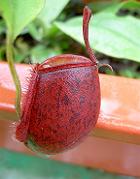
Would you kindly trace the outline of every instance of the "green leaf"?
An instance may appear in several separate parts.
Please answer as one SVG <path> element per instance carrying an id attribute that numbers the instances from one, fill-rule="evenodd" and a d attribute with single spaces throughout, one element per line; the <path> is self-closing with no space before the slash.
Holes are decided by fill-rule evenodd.
<path id="1" fill-rule="evenodd" d="M 122 77 L 123 76 L 131 78 L 140 78 L 140 73 L 130 68 L 128 69 L 120 70 L 119 73 Z"/>
<path id="2" fill-rule="evenodd" d="M 27 31 L 35 40 L 40 41 L 41 41 L 44 35 L 44 31 L 43 27 L 39 24 L 38 23 L 37 21 L 33 21 L 33 22 L 29 24 L 27 28 L 28 30 Z"/>
<path id="3" fill-rule="evenodd" d="M 5 46 L 3 44 L 0 48 L 0 61 L 5 60 Z"/>
<path id="4" fill-rule="evenodd" d="M 91 47 L 95 49 L 97 51 L 112 57 L 121 58 L 132 60 L 138 62 L 140 62 L 140 29 L 140 20 L 132 16 L 117 16 L 117 12 L 120 8 L 125 7 L 140 7 L 140 3 L 139 2 L 131 1 L 127 1 L 129 2 L 124 2 L 119 4 L 115 6 L 110 7 L 103 11 L 94 15 L 95 16 L 91 19 L 90 26 L 90 33 L 89 37 L 91 45 Z M 82 44 L 84 44 L 82 30 L 82 17 L 75 17 L 64 23 L 62 22 L 55 22 L 55 25 L 63 32 Z"/>
<path id="5" fill-rule="evenodd" d="M 23 0 L 25 1 L 19 0 L 0 0 L 0 10 L 6 22 L 9 32 L 11 35 L 13 40 L 20 34 L 24 27 L 34 19 L 38 14 L 41 10 L 44 4 L 44 0 Z"/>
<path id="6" fill-rule="evenodd" d="M 61 54 L 61 50 L 57 48 L 50 48 L 50 47 L 48 48 L 42 45 L 38 45 L 34 47 L 31 51 L 31 58 L 33 63 L 40 63 L 44 61 L 46 59 L 57 55 Z"/>
<path id="7" fill-rule="evenodd" d="M 130 1 L 125 1 L 116 5 L 112 6 L 108 8 L 101 12 L 104 12 L 117 13 L 118 10 L 124 8 L 131 9 L 129 10 L 135 9 L 139 10 L 140 8 L 140 2 L 132 0 L 128 0 Z"/>
<path id="8" fill-rule="evenodd" d="M 115 4 L 119 4 L 117 3 L 121 1 L 122 0 L 117 0 L 109 1 L 103 0 L 105 1 L 94 1 L 90 3 L 89 4 L 90 9 L 91 9 L 95 12 L 96 11 L 100 11 L 106 8 Z"/>
<path id="9" fill-rule="evenodd" d="M 44 26 L 50 26 L 51 22 L 56 19 L 61 12 L 70 0 L 59 0 L 61 1 L 55 0 L 46 0 L 46 2 L 45 6 L 42 10 L 38 18 L 46 25 Z"/>
<path id="10" fill-rule="evenodd" d="M 19 39 L 18 37 L 15 43 L 14 50 L 14 58 L 15 62 L 19 62 L 17 63 L 22 62 L 28 57 L 30 49 L 29 45 L 21 38 L 23 37 L 19 37 Z"/>
<path id="11" fill-rule="evenodd" d="M 5 24 L 3 19 L 1 19 L 0 22 L 0 35 L 4 33 L 5 33 L 6 29 Z"/>

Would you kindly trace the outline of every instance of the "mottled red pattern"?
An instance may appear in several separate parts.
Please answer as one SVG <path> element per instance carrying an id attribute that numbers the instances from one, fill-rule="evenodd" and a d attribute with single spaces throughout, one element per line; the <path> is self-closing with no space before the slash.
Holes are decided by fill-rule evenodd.
<path id="1" fill-rule="evenodd" d="M 90 59 L 80 56 L 70 54 L 57 56 L 49 59 L 45 61 L 41 64 L 36 64 L 32 71 L 27 93 L 24 98 L 22 109 L 22 114 L 20 123 L 17 125 L 16 134 L 16 138 L 20 141 L 25 143 L 29 147 L 33 150 L 48 154 L 52 154 L 64 151 L 71 148 L 83 140 L 94 127 L 97 121 L 99 113 L 100 107 L 100 89 L 98 73 L 97 62 L 95 57 L 89 45 L 88 38 L 88 30 L 84 29 L 87 28 L 91 13 L 88 8 L 84 8 L 84 27 L 83 29 L 85 42 Z"/>
<path id="2" fill-rule="evenodd" d="M 98 117 L 100 105 L 100 91 L 97 67 L 93 66 L 89 63 L 86 67 L 77 67 L 76 63 L 74 68 L 62 69 L 50 72 L 47 72 L 47 69 L 44 69 L 32 72 L 32 79 L 30 83 L 30 88 L 32 91 L 27 93 L 25 102 L 23 105 L 23 110 L 21 122 L 18 126 L 16 135 L 17 139 L 23 142 L 27 142 L 28 138 L 29 138 L 40 147 L 43 152 L 48 153 L 57 153 L 72 147 L 77 143 L 85 136 L 90 132 L 96 123 Z M 77 56 L 72 56 L 75 58 Z M 62 58 L 62 56 L 59 57 Z"/>

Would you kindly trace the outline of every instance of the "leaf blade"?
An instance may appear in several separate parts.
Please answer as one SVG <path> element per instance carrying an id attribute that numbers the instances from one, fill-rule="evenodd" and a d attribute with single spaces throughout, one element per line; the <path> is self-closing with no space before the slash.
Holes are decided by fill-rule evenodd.
<path id="1" fill-rule="evenodd" d="M 47 1 L 46 2 L 45 7 L 43 9 L 40 14 L 38 18 L 43 22 L 45 26 L 50 26 L 51 22 L 57 18 L 57 17 L 61 12 L 70 0 L 60 0 L 62 1 L 50 0 L 52 1 L 49 0 Z"/>
<path id="2" fill-rule="evenodd" d="M 0 11 L 1 11 L 3 16 L 5 20 L 9 31 L 12 36 L 13 40 L 18 36 L 25 26 L 35 18 L 41 10 L 44 4 L 44 0 L 26 0 L 22 1 L 18 0 L 15 0 L 11 2 L 11 0 L 0 0 Z"/>
<path id="3" fill-rule="evenodd" d="M 140 62 L 140 48 L 139 50 L 140 43 L 139 38 L 140 40 L 140 35 L 139 31 L 140 27 L 140 20 L 132 16 L 120 17 L 116 15 L 117 9 L 118 11 L 120 7 L 124 6 L 124 3 L 120 3 L 122 4 L 114 8 L 114 5 L 113 8 L 112 12 L 110 7 L 108 9 L 94 15 L 94 18 L 91 19 L 90 26 L 90 30 L 89 37 L 91 45 L 91 47 L 97 51 L 113 57 L 120 58 L 128 59 L 133 61 Z M 82 44 L 84 44 L 82 32 L 82 17 L 76 17 L 78 18 L 73 18 L 65 23 L 61 22 L 55 22 L 55 25 L 63 32 Z M 126 6 L 126 1 L 125 4 Z"/>

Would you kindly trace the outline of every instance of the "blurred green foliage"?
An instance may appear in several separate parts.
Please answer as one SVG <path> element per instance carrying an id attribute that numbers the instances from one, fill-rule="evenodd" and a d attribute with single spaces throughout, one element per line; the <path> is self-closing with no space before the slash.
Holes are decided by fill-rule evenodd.
<path id="1" fill-rule="evenodd" d="M 124 58 L 138 62 L 140 62 L 140 40 L 139 42 L 140 36 L 140 20 L 134 17 L 129 15 L 124 17 L 123 18 L 118 15 L 117 16 L 118 11 L 122 8 L 131 8 L 133 7 L 140 8 L 140 3 L 131 1 L 133 2 L 125 2 L 117 4 L 105 9 L 95 14 L 90 23 L 91 24 L 90 29 L 90 33 L 89 37 L 91 43 L 91 47 L 97 51 L 106 55 L 122 59 L 123 58 Z M 62 31 L 74 39 L 82 44 L 84 44 L 84 40 L 83 40 L 81 28 L 82 26 L 82 16 L 80 17 L 72 18 L 66 22 L 56 22 L 55 25 Z"/>
<path id="2" fill-rule="evenodd" d="M 58 161 L 50 160 L 51 159 L 44 160 L 43 158 L 39 158 L 35 156 L 31 156 L 6 150 L 7 149 L 0 149 L 0 179 L 136 179 L 135 177 L 127 176 L 122 176 L 109 173 L 106 172 L 102 170 L 97 170 L 90 168 L 83 167 L 70 164 L 63 163 Z"/>
<path id="3" fill-rule="evenodd" d="M 16 37 L 17 37 L 25 26 L 32 21 L 41 10 L 44 4 L 44 0 L 26 0 L 22 1 L 18 0 L 15 0 L 12 2 L 8 0 L 0 0 L 0 12 L 2 13 L 2 17 L 3 17 L 7 26 L 7 33 L 10 34 L 12 42 Z"/>
<path id="4" fill-rule="evenodd" d="M 6 22 L 3 13 L 8 8 L 8 12 L 14 12 L 13 19 L 9 20 L 9 24 L 12 24 L 14 31 L 14 39 L 15 37 L 14 46 L 15 62 L 24 63 L 33 62 L 31 63 L 41 62 L 50 57 L 61 54 L 70 53 L 87 56 L 83 41 L 82 30 L 82 12 L 84 5 L 81 0 L 64 0 L 60 1 L 50 0 L 52 1 L 46 0 L 43 9 L 33 22 L 32 20 L 37 11 L 34 12 L 35 14 L 28 12 L 28 7 L 24 10 L 22 2 L 17 0 L 17 8 L 9 6 L 10 1 L 8 0 L 4 1 L 0 0 L 0 5 L 3 4 L 0 8 L 1 17 L 0 18 L 0 60 L 6 60 L 5 51 L 5 39 L 7 31 L 5 23 Z M 140 3 L 136 1 L 130 1 L 120 2 L 120 0 L 112 0 L 105 2 L 94 2 L 87 5 L 93 10 L 94 16 L 91 20 L 90 27 L 90 42 L 93 49 L 94 49 L 98 59 L 102 63 L 107 63 L 111 64 L 114 70 L 114 74 L 134 78 L 140 78 L 140 38 Z M 21 13 L 18 15 L 19 9 Z M 12 17 L 11 13 L 8 17 Z M 14 11 L 10 8 L 15 8 Z"/>

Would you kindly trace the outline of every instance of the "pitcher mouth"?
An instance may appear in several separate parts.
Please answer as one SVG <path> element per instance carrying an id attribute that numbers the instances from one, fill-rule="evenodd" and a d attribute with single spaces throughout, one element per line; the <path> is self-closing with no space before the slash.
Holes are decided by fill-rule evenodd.
<path id="1" fill-rule="evenodd" d="M 59 64 L 57 63 L 61 64 L 59 63 L 64 64 L 69 64 L 71 62 L 75 63 L 80 62 L 80 63 L 84 62 L 82 63 L 88 63 L 86 62 L 92 63 L 90 59 L 83 56 L 76 55 L 70 54 L 62 54 L 64 55 L 60 55 L 53 57 L 49 58 L 45 61 L 42 63 L 41 64 L 41 65 L 45 64 L 49 64 L 48 63 L 52 65 L 53 66 L 55 66 L 56 63 Z"/>
<path id="2" fill-rule="evenodd" d="M 91 60 L 88 58 L 81 56 L 69 54 L 63 54 L 65 55 L 61 55 L 53 57 L 52 57 L 48 59 L 44 62 L 40 64 L 36 64 L 34 67 L 34 72 L 45 72 L 43 71 L 50 72 L 60 70 L 72 68 L 82 67 L 95 66 L 97 65 L 95 64 L 93 64 Z"/>

